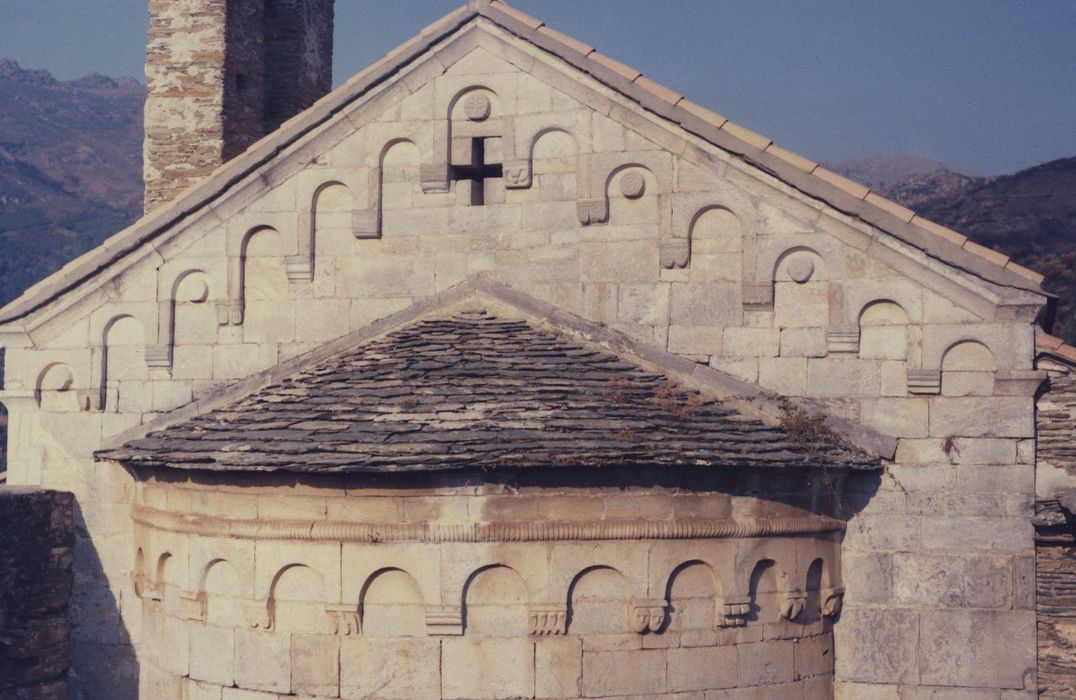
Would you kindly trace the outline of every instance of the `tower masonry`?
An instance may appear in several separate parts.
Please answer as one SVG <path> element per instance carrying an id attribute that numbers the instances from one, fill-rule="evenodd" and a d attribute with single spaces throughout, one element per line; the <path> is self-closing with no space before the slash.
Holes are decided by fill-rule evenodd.
<path id="1" fill-rule="evenodd" d="M 145 112 L 144 174 L 146 183 L 145 206 L 147 214 L 176 195 L 316 101 L 331 89 L 334 0 L 151 0 L 146 71 L 148 90 Z"/>

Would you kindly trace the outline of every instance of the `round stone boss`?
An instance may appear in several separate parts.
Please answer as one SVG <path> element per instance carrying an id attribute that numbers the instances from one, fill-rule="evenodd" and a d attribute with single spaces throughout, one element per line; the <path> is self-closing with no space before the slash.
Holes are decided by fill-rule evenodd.
<path id="1" fill-rule="evenodd" d="M 808 282 L 812 277 L 815 271 L 814 261 L 807 254 L 799 254 L 792 257 L 789 261 L 787 268 L 788 273 L 792 280 L 800 284 Z"/>
<path id="2" fill-rule="evenodd" d="M 480 92 L 476 92 L 469 95 L 465 98 L 463 107 L 465 115 L 469 120 L 478 122 L 486 120 L 490 116 L 492 109 L 492 104 L 488 96 Z"/>
<path id="3" fill-rule="evenodd" d="M 620 191 L 627 199 L 637 199 L 643 196 L 646 190 L 646 181 L 644 177 L 640 172 L 632 171 L 623 175 L 620 180 Z"/>

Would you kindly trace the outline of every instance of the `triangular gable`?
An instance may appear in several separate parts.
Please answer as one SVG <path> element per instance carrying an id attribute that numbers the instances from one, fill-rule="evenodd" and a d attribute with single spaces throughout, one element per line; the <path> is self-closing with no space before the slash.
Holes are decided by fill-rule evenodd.
<path id="1" fill-rule="evenodd" d="M 112 272 L 122 258 L 164 260 L 155 247 L 163 234 L 180 224 L 202 219 L 224 219 L 242 203 L 244 190 L 254 190 L 271 185 L 258 171 L 283 153 L 303 148 L 348 107 L 370 95 L 443 42 L 450 47 L 455 33 L 478 17 L 578 69 L 657 116 L 737 157 L 791 188 L 829 205 L 836 211 L 889 233 L 895 240 L 982 281 L 995 301 L 1011 293 L 1016 305 L 1035 305 L 1035 295 L 1044 296 L 1040 286 L 1042 277 L 956 233 L 932 223 L 809 160 L 796 156 L 776 144 L 707 110 L 586 45 L 561 34 L 498 0 L 470 0 L 469 4 L 423 30 L 420 35 L 407 42 L 228 163 L 220 167 L 209 178 L 40 283 L 0 311 L 0 325 L 20 320 L 97 276 Z"/>
<path id="2" fill-rule="evenodd" d="M 216 470 L 391 471 L 455 469 L 467 466 L 600 466 L 605 463 L 712 466 L 877 468 L 878 457 L 892 459 L 897 441 L 858 424 L 812 411 L 827 427 L 790 437 L 786 427 L 790 417 L 810 415 L 782 398 L 712 368 L 645 345 L 481 276 L 411 307 L 110 439 L 97 457 L 131 464 Z M 403 434 L 428 433 L 413 439 L 414 449 L 398 454 L 380 440 L 389 433 L 369 419 L 370 411 L 390 413 Z M 470 341 L 439 339 L 435 331 L 447 325 L 458 331 L 463 325 L 489 337 Z M 476 391 L 471 407 L 466 396 L 421 408 L 423 396 L 467 391 Z M 269 437 L 279 438 L 278 449 L 262 450 L 258 444 Z M 443 342 L 463 351 L 452 363 Z M 482 367 L 482 354 L 496 357 L 496 366 Z M 400 381 L 401 393 L 392 394 L 392 382 Z M 543 387 L 525 387 L 528 377 Z M 567 431 L 568 420 L 583 421 Z M 482 445 L 483 435 L 498 445 Z M 773 445 L 749 447 L 759 440 Z"/>

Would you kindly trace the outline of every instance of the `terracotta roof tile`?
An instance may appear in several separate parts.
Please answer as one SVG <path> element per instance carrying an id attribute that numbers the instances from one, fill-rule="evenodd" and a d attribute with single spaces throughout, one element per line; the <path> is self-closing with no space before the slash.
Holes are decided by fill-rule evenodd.
<path id="1" fill-rule="evenodd" d="M 794 153 L 772 142 L 767 148 L 765 152 L 774 156 L 807 173 L 811 173 L 818 167 L 818 163 L 814 161 Z"/>
<path id="2" fill-rule="evenodd" d="M 760 150 L 764 150 L 772 144 L 772 140 L 753 131 L 730 121 L 727 121 L 721 128 L 733 136 L 744 141 Z"/>
<path id="3" fill-rule="evenodd" d="M 1036 335 L 1036 346 L 1040 349 L 1047 349 L 1054 350 L 1066 344 L 1064 342 L 1060 337 L 1050 335 L 1040 330 Z"/>
<path id="4" fill-rule="evenodd" d="M 663 85 L 641 75 L 634 80 L 635 84 L 645 89 L 654 95 L 672 105 L 676 105 L 679 101 L 683 99 L 683 95 L 668 88 Z"/>
<path id="5" fill-rule="evenodd" d="M 589 56 L 596 51 L 594 47 L 555 30 L 547 26 L 543 26 L 538 30 L 539 33 L 563 44 L 569 48 L 585 56 Z"/>
<path id="6" fill-rule="evenodd" d="M 1005 267 L 1036 283 L 1041 285 L 1045 280 L 1045 276 L 1035 271 L 1018 264 L 1010 260 Z"/>
<path id="7" fill-rule="evenodd" d="M 814 171 L 814 175 L 858 199 L 862 200 L 866 198 L 870 191 L 867 187 L 853 181 L 823 167 L 819 167 Z"/>
<path id="8" fill-rule="evenodd" d="M 719 128 L 729 121 L 727 118 L 685 98 L 676 105 L 689 113 Z"/>
<path id="9" fill-rule="evenodd" d="M 916 215 L 915 212 L 892 201 L 876 194 L 872 192 L 867 195 L 865 201 L 878 207 L 892 214 L 906 223 L 911 222 Z"/>
<path id="10" fill-rule="evenodd" d="M 641 72 L 616 60 L 595 51 L 588 57 L 592 60 L 620 75 L 630 82 L 633 82 L 642 75 Z"/>
<path id="11" fill-rule="evenodd" d="M 500 0 L 494 0 L 490 5 L 512 18 L 535 30 L 543 26 L 544 22 L 515 8 L 508 5 Z"/>
<path id="12" fill-rule="evenodd" d="M 1004 268 L 1010 261 L 1009 257 L 1001 253 L 981 245 L 969 239 L 962 246 L 965 250 L 990 261 Z"/>
<path id="13" fill-rule="evenodd" d="M 186 421 L 97 454 L 100 458 L 147 466 L 236 471 L 390 472 L 517 468 L 636 466 L 710 468 L 879 468 L 878 459 L 818 438 L 795 437 L 743 415 L 718 400 L 683 389 L 662 376 L 641 369 L 605 351 L 594 350 L 520 320 L 500 318 L 483 311 L 466 311 L 420 321 L 298 371 L 245 397 Z"/>
<path id="14" fill-rule="evenodd" d="M 913 219 L 911 223 L 925 230 L 943 238 L 961 247 L 968 240 L 967 237 L 957 232 L 942 226 L 922 217 L 917 215 Z"/>
<path id="15" fill-rule="evenodd" d="M 1057 353 L 1064 358 L 1071 361 L 1076 362 L 1076 347 L 1068 345 L 1063 345 L 1057 349 Z"/>

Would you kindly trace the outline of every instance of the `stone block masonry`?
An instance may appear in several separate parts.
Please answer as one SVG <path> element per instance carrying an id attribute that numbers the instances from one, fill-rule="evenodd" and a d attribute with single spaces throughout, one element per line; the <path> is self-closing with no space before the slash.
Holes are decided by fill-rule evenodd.
<path id="1" fill-rule="evenodd" d="M 145 208 L 147 212 L 168 201 L 320 98 L 331 89 L 334 0 L 184 0 L 150 0 L 150 22 L 146 70 L 148 93 L 145 111 L 144 173 L 146 184 Z"/>
<path id="2" fill-rule="evenodd" d="M 73 498 L 71 494 L 23 488 L 0 487 L 0 697 L 13 699 L 58 700 L 67 697 L 67 678 L 70 650 L 70 626 L 69 605 L 73 582 Z"/>

